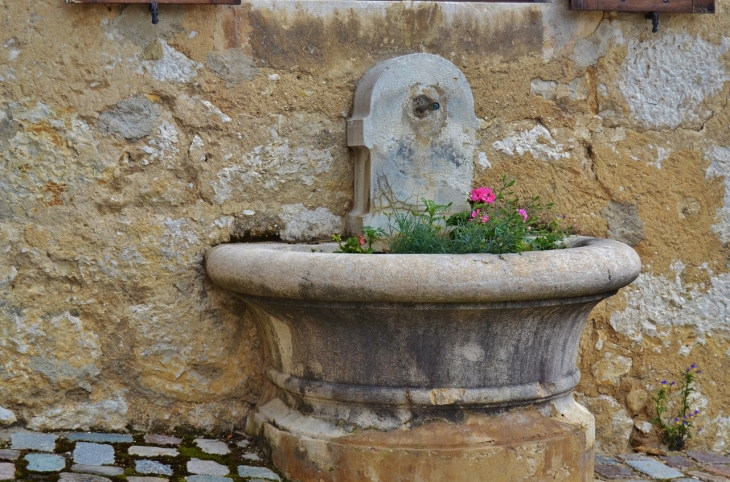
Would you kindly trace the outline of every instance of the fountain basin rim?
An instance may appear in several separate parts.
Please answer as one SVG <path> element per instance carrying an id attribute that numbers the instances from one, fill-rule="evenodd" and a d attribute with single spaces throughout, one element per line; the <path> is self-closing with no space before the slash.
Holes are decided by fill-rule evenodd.
<path id="1" fill-rule="evenodd" d="M 578 369 L 567 375 L 554 380 L 513 385 L 473 388 L 447 387 L 400 387 L 347 385 L 306 379 L 283 373 L 270 367 L 266 372 L 267 379 L 279 388 L 308 401 L 332 402 L 341 403 L 410 407 L 453 408 L 513 407 L 521 403 L 525 404 L 543 402 L 570 394 L 581 378 Z"/>
<path id="2" fill-rule="evenodd" d="M 641 271 L 641 260 L 631 247 L 614 240 L 575 236 L 568 239 L 566 249 L 527 252 L 520 254 L 388 254 L 370 255 L 333 253 L 333 244 L 317 245 L 274 243 L 240 243 L 219 245 L 209 250 L 205 257 L 207 275 L 218 286 L 237 293 L 258 297 L 324 301 L 434 303 L 482 303 L 537 300 L 580 297 L 612 292 L 632 282 Z"/>

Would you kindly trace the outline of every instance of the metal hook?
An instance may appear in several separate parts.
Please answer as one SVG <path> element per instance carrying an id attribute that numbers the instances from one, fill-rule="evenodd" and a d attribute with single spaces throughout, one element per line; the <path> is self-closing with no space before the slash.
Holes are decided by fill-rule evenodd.
<path id="1" fill-rule="evenodd" d="M 652 12 L 646 14 L 645 18 L 648 19 L 652 20 L 652 33 L 656 33 L 658 32 L 659 20 L 659 14 L 656 12 Z"/>
<path id="2" fill-rule="evenodd" d="M 150 3 L 150 9 L 152 16 L 152 24 L 156 24 L 155 25 L 159 23 L 158 12 L 158 2 L 154 2 Z"/>

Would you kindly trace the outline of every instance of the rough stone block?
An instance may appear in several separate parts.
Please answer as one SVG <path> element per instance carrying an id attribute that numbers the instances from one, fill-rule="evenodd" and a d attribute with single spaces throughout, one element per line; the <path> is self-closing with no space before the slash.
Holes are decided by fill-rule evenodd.
<path id="1" fill-rule="evenodd" d="M 691 471 L 686 474 L 693 477 L 694 477 L 704 482 L 730 482 L 730 479 L 721 476 L 709 474 L 699 471 Z"/>
<path id="2" fill-rule="evenodd" d="M 631 246 L 635 246 L 646 237 L 643 230 L 644 224 L 639 217 L 636 205 L 623 204 L 612 201 L 601 211 L 601 215 L 605 218 L 608 225 L 607 236 L 611 239 L 618 240 Z"/>
<path id="3" fill-rule="evenodd" d="M 179 445 L 182 441 L 181 439 L 171 436 L 156 434 L 147 434 L 143 437 L 146 443 L 161 445 Z"/>
<path id="4" fill-rule="evenodd" d="M 703 467 L 703 470 L 718 475 L 730 478 L 730 465 L 721 465 L 718 464 L 714 465 L 707 465 Z"/>
<path id="5" fill-rule="evenodd" d="M 79 441 L 99 443 L 133 443 L 134 439 L 131 435 L 107 433 L 71 433 L 66 436 L 66 439 L 73 441 Z"/>
<path id="6" fill-rule="evenodd" d="M 186 477 L 186 482 L 229 482 L 232 480 L 229 478 L 220 476 L 210 475 L 194 475 Z"/>
<path id="7" fill-rule="evenodd" d="M 114 453 L 114 449 L 111 445 L 83 442 L 78 442 L 75 447 L 73 454 L 74 462 L 81 465 L 92 465 L 96 466 L 114 464 L 115 460 Z"/>
<path id="8" fill-rule="evenodd" d="M 699 462 L 703 464 L 730 464 L 730 457 L 728 457 L 719 453 L 715 452 L 689 451 L 685 451 L 686 455 Z"/>
<path id="9" fill-rule="evenodd" d="M 617 457 L 625 461 L 632 460 L 653 460 L 652 458 L 646 455 L 638 453 L 630 453 L 626 454 L 621 454 Z"/>
<path id="10" fill-rule="evenodd" d="M 11 463 L 0 463 L 0 480 L 15 480 L 15 465 Z"/>
<path id="11" fill-rule="evenodd" d="M 630 478 L 635 476 L 634 472 L 627 468 L 623 466 L 617 465 L 600 465 L 596 464 L 594 469 L 596 473 L 609 480 L 622 479 Z"/>
<path id="12" fill-rule="evenodd" d="M 238 475 L 242 477 L 255 477 L 270 480 L 280 481 L 281 479 L 278 475 L 269 469 L 264 467 L 242 466 L 238 466 Z"/>
<path id="13" fill-rule="evenodd" d="M 653 459 L 647 460 L 627 460 L 626 464 L 630 466 L 636 470 L 656 479 L 670 479 L 682 477 L 684 475 L 675 469 L 668 466 L 663 463 Z"/>
<path id="14" fill-rule="evenodd" d="M 477 146 L 476 135 L 479 123 L 474 114 L 474 99 L 467 80 L 457 66 L 444 58 L 429 54 L 418 53 L 389 59 L 373 67 L 359 82 L 355 95 L 353 114 L 348 121 L 348 146 L 366 148 L 370 155 L 356 160 L 355 207 L 348 218 L 349 232 L 357 234 L 363 224 L 387 229 L 389 221 L 387 215 L 395 208 L 404 211 L 422 206 L 422 198 L 430 199 L 440 204 L 453 203 L 453 212 L 467 208 L 466 197 L 472 186 L 474 152 Z"/>
<path id="15" fill-rule="evenodd" d="M 53 452 L 55 448 L 55 442 L 58 437 L 52 434 L 30 433 L 15 433 L 11 435 L 11 448 L 19 450 L 27 449 L 31 450 L 47 452 Z"/>
<path id="16" fill-rule="evenodd" d="M 66 461 L 62 456 L 47 454 L 28 454 L 24 457 L 28 462 L 27 470 L 35 472 L 57 472 L 63 470 L 66 465 Z"/>
<path id="17" fill-rule="evenodd" d="M 253 453 L 248 453 L 242 456 L 243 459 L 258 462 L 256 461 L 261 461 L 261 459 L 257 454 Z"/>
<path id="18" fill-rule="evenodd" d="M 213 454 L 224 455 L 230 453 L 230 449 L 228 447 L 226 443 L 217 440 L 207 439 L 195 439 L 195 442 L 202 451 L 209 454 Z"/>
<path id="19" fill-rule="evenodd" d="M 10 410 L 0 407 L 0 425 L 11 425 L 17 421 L 15 414 Z"/>
<path id="20" fill-rule="evenodd" d="M 595 457 L 595 464 L 602 465 L 620 465 L 620 462 L 615 458 L 607 455 L 597 454 Z"/>
<path id="21" fill-rule="evenodd" d="M 107 478 L 95 475 L 63 472 L 60 477 L 59 482 L 111 482 L 111 480 Z"/>
<path id="22" fill-rule="evenodd" d="M 136 472 L 146 474 L 172 475 L 173 471 L 170 465 L 160 463 L 155 461 L 149 460 L 138 460 L 134 462 L 136 463 L 135 468 Z"/>
<path id="23" fill-rule="evenodd" d="M 152 133 L 157 121 L 161 114 L 161 110 L 159 106 L 144 96 L 139 95 L 125 99 L 120 102 L 113 108 L 102 113 L 99 118 L 99 129 L 105 132 L 119 136 L 129 140 L 138 140 Z"/>
<path id="24" fill-rule="evenodd" d="M 681 469 L 695 467 L 696 463 L 693 462 L 682 456 L 678 455 L 670 455 L 666 456 L 660 456 L 659 458 L 665 463 L 669 466 L 677 469 Z"/>
<path id="25" fill-rule="evenodd" d="M 99 475 L 110 476 L 115 476 L 120 475 L 124 473 L 124 469 L 120 467 L 112 466 L 103 466 L 87 465 L 77 464 L 70 467 L 73 472 L 87 473 Z"/>
<path id="26" fill-rule="evenodd" d="M 0 449 L 0 460 L 6 460 L 13 461 L 17 460 L 20 456 L 20 452 L 19 450 L 7 449 Z"/>
<path id="27" fill-rule="evenodd" d="M 187 469 L 191 474 L 202 475 L 227 475 L 229 472 L 229 468 L 214 461 L 202 460 L 194 458 L 187 462 Z"/>
<path id="28" fill-rule="evenodd" d="M 147 457 L 168 456 L 174 457 L 179 455 L 178 449 L 149 446 L 133 446 L 129 448 L 129 454 Z"/>

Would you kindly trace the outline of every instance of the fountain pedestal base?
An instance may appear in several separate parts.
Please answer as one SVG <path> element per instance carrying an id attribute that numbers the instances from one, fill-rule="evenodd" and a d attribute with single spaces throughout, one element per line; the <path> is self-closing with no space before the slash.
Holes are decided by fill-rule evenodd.
<path id="1" fill-rule="evenodd" d="M 515 409 L 500 416 L 470 414 L 460 423 L 433 421 L 414 428 L 386 431 L 364 430 L 353 433 L 345 433 L 319 420 L 288 409 L 279 400 L 262 406 L 249 418 L 249 431 L 260 437 L 268 448 L 274 465 L 291 481 L 304 482 L 488 482 L 549 481 L 592 482 L 594 466 L 593 435 L 593 416 L 569 398 L 553 406 L 552 415 L 547 416 L 534 409 Z"/>

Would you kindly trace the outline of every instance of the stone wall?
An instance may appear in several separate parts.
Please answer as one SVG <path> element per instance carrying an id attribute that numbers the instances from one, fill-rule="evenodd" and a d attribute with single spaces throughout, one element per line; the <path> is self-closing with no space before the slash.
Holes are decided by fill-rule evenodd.
<path id="1" fill-rule="evenodd" d="M 107 428 L 191 425 L 215 430 L 241 424 L 261 386 L 261 352 L 252 319 L 236 319 L 242 305 L 206 281 L 202 261 L 207 248 L 227 241 L 262 239 L 307 240 L 325 238 L 339 230 L 352 202 L 352 159 L 346 145 L 345 123 L 359 78 L 378 61 L 410 52 L 433 52 L 455 62 L 472 85 L 480 126 L 474 185 L 496 184 L 503 174 L 516 178 L 519 193 L 556 201 L 557 211 L 582 234 L 611 237 L 632 244 L 642 257 L 644 272 L 633 285 L 595 310 L 582 337 L 580 400 L 596 414 L 599 451 L 623 450 L 649 417 L 642 401 L 665 378 L 694 362 L 704 368 L 694 402 L 703 410 L 696 445 L 723 449 L 730 434 L 728 396 L 730 268 L 726 244 L 730 239 L 730 92 L 727 0 L 719 0 L 717 15 L 663 15 L 656 35 L 642 14 L 569 12 L 566 2 L 535 5 L 304 1 L 256 1 L 240 6 L 160 6 L 160 25 L 151 25 L 147 6 L 66 5 L 62 0 L 0 0 L 0 386 L 0 420 L 19 420 L 36 429 Z"/>

